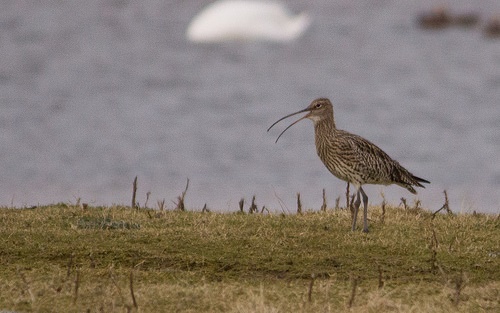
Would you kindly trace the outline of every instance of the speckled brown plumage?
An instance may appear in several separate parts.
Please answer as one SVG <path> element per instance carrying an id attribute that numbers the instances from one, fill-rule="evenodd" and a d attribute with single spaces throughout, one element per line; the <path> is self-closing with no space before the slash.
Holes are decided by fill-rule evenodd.
<path id="1" fill-rule="evenodd" d="M 367 206 L 368 198 L 362 188 L 362 184 L 380 184 L 385 185 L 396 184 L 407 189 L 415 195 L 416 191 L 412 186 L 425 187 L 420 183 L 429 183 L 429 181 L 415 176 L 390 157 L 381 149 L 369 141 L 359 136 L 336 128 L 335 124 L 332 104 L 327 98 L 320 98 L 315 100 L 305 109 L 286 116 L 274 123 L 268 130 L 281 120 L 299 113 L 308 112 L 305 116 L 288 126 L 278 137 L 277 141 L 286 130 L 303 119 L 307 118 L 313 120 L 315 131 L 315 142 L 317 154 L 331 173 L 340 179 L 353 184 L 357 189 L 357 197 L 354 204 L 355 212 L 352 229 L 355 229 L 357 213 L 363 196 L 364 205 L 364 232 L 368 232 L 367 217 Z"/>

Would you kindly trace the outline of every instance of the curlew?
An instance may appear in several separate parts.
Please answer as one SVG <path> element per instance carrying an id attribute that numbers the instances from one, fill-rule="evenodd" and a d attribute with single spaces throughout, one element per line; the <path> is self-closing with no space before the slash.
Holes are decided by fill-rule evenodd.
<path id="1" fill-rule="evenodd" d="M 307 112 L 307 114 L 284 129 L 277 138 L 276 143 L 284 132 L 300 121 L 307 118 L 313 121 L 315 132 L 315 142 L 317 154 L 330 172 L 338 178 L 354 185 L 357 189 L 352 226 L 352 230 L 355 231 L 357 217 L 362 198 L 364 207 L 363 232 L 368 232 L 367 210 L 368 197 L 361 186 L 365 184 L 376 184 L 387 185 L 396 184 L 416 195 L 415 186 L 425 188 L 421 183 L 431 183 L 426 180 L 415 176 L 393 159 L 381 149 L 369 141 L 359 136 L 336 128 L 332 104 L 329 99 L 320 98 L 313 101 L 307 108 L 285 116 L 274 123 L 269 127 L 268 131 L 279 122 L 294 115 Z"/>

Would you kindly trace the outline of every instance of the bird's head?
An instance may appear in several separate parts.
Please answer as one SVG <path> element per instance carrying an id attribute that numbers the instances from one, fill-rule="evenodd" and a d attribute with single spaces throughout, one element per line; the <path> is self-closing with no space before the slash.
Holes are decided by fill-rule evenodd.
<path id="1" fill-rule="evenodd" d="M 318 98 L 311 102 L 309 106 L 304 109 L 294 113 L 285 116 L 274 123 L 269 127 L 267 131 L 268 131 L 275 125 L 279 122 L 287 118 L 298 114 L 307 112 L 307 114 L 301 118 L 291 124 L 280 134 L 276 140 L 276 143 L 283 133 L 291 127 L 300 121 L 307 118 L 313 121 L 315 125 L 319 122 L 328 118 L 333 117 L 333 108 L 332 104 L 329 99 L 325 98 Z"/>

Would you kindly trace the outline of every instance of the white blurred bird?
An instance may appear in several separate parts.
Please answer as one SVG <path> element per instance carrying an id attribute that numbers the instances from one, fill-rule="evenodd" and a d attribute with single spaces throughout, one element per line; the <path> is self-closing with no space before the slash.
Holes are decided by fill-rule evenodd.
<path id="1" fill-rule="evenodd" d="M 305 12 L 297 15 L 292 15 L 281 3 L 244 0 L 222 0 L 210 4 L 193 19 L 188 27 L 186 34 L 188 40 L 195 42 L 216 42 L 232 40 L 264 40 L 284 42 L 292 40 L 300 36 L 307 28 L 310 24 L 310 18 Z"/>

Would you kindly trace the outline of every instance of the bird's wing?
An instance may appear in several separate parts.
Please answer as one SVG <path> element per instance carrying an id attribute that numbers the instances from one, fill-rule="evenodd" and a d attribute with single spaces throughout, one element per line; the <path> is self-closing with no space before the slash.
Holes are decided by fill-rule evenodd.
<path id="1" fill-rule="evenodd" d="M 385 180 L 389 183 L 390 181 L 394 181 L 394 176 L 395 172 L 398 172 L 401 167 L 398 162 L 394 160 L 380 148 L 368 140 L 360 136 L 343 131 L 341 131 L 344 138 L 346 139 L 342 143 L 349 146 L 339 149 L 357 164 L 359 171 L 366 174 L 368 180 L 373 179 L 381 182 Z"/>

